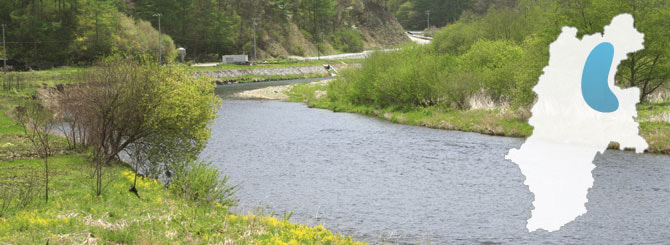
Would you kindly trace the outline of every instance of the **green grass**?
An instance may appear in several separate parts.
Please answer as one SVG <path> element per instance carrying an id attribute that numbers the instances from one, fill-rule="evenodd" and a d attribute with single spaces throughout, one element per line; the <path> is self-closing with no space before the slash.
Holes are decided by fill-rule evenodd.
<path id="1" fill-rule="evenodd" d="M 7 91 L 0 91 L 0 161 L 25 158 L 32 158 L 37 156 L 34 152 L 34 147 L 30 141 L 25 135 L 24 129 L 20 124 L 13 120 L 10 116 L 15 108 L 22 103 L 21 101 L 28 98 L 35 94 L 35 89 L 29 87 L 28 89 Z M 53 144 L 52 152 L 57 155 L 69 153 L 65 139 L 58 137 L 51 137 Z"/>
<path id="2" fill-rule="evenodd" d="M 109 183 L 100 197 L 94 195 L 93 165 L 88 161 L 86 155 L 69 155 L 51 158 L 50 199 L 48 203 L 44 202 L 43 185 L 37 186 L 34 199 L 26 208 L 12 210 L 0 218 L 0 243 L 21 244 L 56 243 L 81 243 L 85 241 L 104 243 L 141 243 L 164 244 L 179 241 L 190 244 L 215 243 L 229 241 L 235 244 L 266 243 L 270 242 L 312 244 L 356 244 L 351 238 L 333 234 L 321 226 L 311 227 L 295 224 L 263 214 L 238 215 L 230 213 L 227 208 L 216 203 L 204 204 L 177 197 L 156 180 L 140 178 L 138 182 L 140 198 L 128 191 L 134 177 L 133 171 L 127 167 L 117 164 L 106 168 L 105 182 Z M 42 159 L 0 162 L 0 185 L 4 187 L 0 194 L 7 196 L 6 190 L 12 189 L 14 184 L 35 175 L 41 180 L 43 165 Z"/>
<path id="3" fill-rule="evenodd" d="M 2 108 L 4 109 L 0 109 L 0 134 L 3 135 L 22 135 L 24 132 L 22 127 L 8 116 L 7 115 L 7 109 Z"/>
<path id="4" fill-rule="evenodd" d="M 665 101 L 667 102 L 641 104 L 637 106 L 638 114 L 638 120 L 640 123 L 640 133 L 647 141 L 650 146 L 648 151 L 659 153 L 670 154 L 670 121 L 670 101 Z"/>
<path id="5" fill-rule="evenodd" d="M 7 115 L 6 109 L 0 109 L 0 161 L 18 158 L 28 157 L 33 155 L 34 149 L 30 141 L 24 137 L 24 131 L 22 127 L 8 116 Z"/>
<path id="6" fill-rule="evenodd" d="M 379 117 L 397 123 L 442 129 L 481 133 L 491 135 L 517 137 L 526 137 L 532 134 L 533 128 L 527 122 L 530 114 L 520 110 L 503 109 L 481 110 L 458 110 L 436 106 L 430 107 L 410 107 L 406 108 L 392 107 L 378 108 L 368 105 L 356 105 L 330 100 L 327 95 L 316 98 L 315 94 L 323 94 L 327 89 L 327 85 L 299 84 L 289 91 L 290 101 L 306 103 L 308 106 L 340 112 L 347 112 L 356 113 Z M 638 120 L 640 124 L 640 133 L 650 145 L 648 152 L 670 154 L 670 122 L 664 121 L 670 111 L 670 101 L 660 103 L 651 103 L 638 105 Z M 618 149 L 618 144 L 612 143 L 609 148 Z"/>

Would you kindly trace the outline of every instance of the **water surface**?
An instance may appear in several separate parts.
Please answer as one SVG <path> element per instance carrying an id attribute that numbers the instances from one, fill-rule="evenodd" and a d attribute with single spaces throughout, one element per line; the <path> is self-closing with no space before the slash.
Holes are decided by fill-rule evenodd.
<path id="1" fill-rule="evenodd" d="M 322 224 L 336 232 L 352 235 L 358 239 L 375 243 L 383 241 L 403 243 L 464 244 L 569 244 L 667 244 L 670 240 L 670 157 L 649 154 L 639 155 L 630 152 L 610 151 L 596 158 L 595 183 L 589 193 L 588 212 L 556 232 L 527 232 L 525 226 L 531 210 L 532 195 L 523 183 L 524 179 L 516 165 L 503 157 L 510 148 L 519 148 L 524 139 L 491 136 L 394 124 L 366 116 L 308 108 L 302 104 L 276 101 L 238 100 L 224 100 L 213 128 L 211 141 L 201 157 L 213 162 L 230 176 L 233 183 L 242 183 L 238 195 L 241 212 L 263 206 L 278 214 L 294 211 L 291 221 L 311 225 Z M 220 87 L 217 91 L 224 96 L 231 87 Z"/>

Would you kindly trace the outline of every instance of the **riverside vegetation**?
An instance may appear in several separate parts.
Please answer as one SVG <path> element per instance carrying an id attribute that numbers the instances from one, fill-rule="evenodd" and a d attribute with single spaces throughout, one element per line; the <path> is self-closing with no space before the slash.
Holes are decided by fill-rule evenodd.
<path id="1" fill-rule="evenodd" d="M 213 83 L 207 78 L 196 79 L 182 68 L 161 68 L 154 64 L 118 58 L 109 59 L 80 73 L 67 68 L 62 75 L 31 73 L 21 74 L 20 83 L 5 84 L 0 93 L 0 192 L 0 243 L 167 243 L 173 241 L 195 244 L 207 243 L 248 244 L 359 244 L 349 237 L 335 234 L 320 226 L 312 227 L 288 222 L 291 214 L 278 217 L 261 211 L 245 215 L 231 213 L 230 208 L 236 204 L 234 194 L 238 187 L 228 184 L 228 178 L 210 164 L 197 161 L 197 156 L 209 137 L 209 125 L 216 112 L 218 100 L 213 91 Z M 56 127 L 47 133 L 50 155 L 38 154 L 40 145 L 32 144 L 25 132 L 32 133 L 46 123 L 45 118 L 67 123 L 70 127 Z M 20 110 L 40 112 L 43 116 L 37 117 L 24 114 L 36 123 L 26 128 L 15 120 Z M 123 163 L 117 156 L 123 150 L 131 160 Z M 63 80 L 46 81 L 51 78 Z"/>
<path id="2" fill-rule="evenodd" d="M 642 1 L 608 1 L 600 0 L 578 1 L 540 1 L 518 0 L 514 4 L 494 5 L 482 14 L 469 13 L 435 33 L 433 42 L 427 46 L 411 45 L 394 52 L 376 53 L 362 63 L 362 68 L 343 71 L 338 79 L 327 85 L 314 86 L 298 85 L 289 93 L 293 101 L 305 102 L 314 107 L 379 116 L 395 122 L 437 128 L 477 132 L 486 134 L 524 137 L 532 134 L 532 128 L 526 123 L 536 96 L 532 90 L 548 61 L 548 46 L 558 35 L 562 26 L 575 26 L 580 30 L 579 35 L 601 32 L 613 16 L 622 13 L 634 14 L 637 29 L 645 33 L 645 49 L 632 54 L 619 66 L 615 84 L 624 87 L 636 86 L 641 89 L 641 102 L 638 106 L 641 134 L 650 144 L 649 152 L 670 153 L 670 104 L 668 94 L 670 75 L 670 27 L 670 2 L 650 0 Z"/>

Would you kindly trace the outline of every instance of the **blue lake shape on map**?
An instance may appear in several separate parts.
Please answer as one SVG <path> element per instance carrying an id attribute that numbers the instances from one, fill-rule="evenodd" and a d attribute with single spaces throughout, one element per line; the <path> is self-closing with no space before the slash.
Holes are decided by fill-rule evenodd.
<path id="1" fill-rule="evenodd" d="M 617 98 L 611 90 L 608 84 L 608 79 L 614 55 L 614 46 L 608 42 L 603 42 L 595 47 L 588 56 L 583 70 L 581 86 L 582 90 L 582 95 L 586 103 L 593 109 L 600 112 L 607 113 L 613 112 L 617 110 L 619 106 L 619 103 Z"/>

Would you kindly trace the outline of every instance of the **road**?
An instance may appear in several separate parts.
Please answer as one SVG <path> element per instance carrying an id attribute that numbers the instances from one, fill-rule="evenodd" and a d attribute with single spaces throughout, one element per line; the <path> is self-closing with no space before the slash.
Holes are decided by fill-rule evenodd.
<path id="1" fill-rule="evenodd" d="M 352 53 L 333 55 L 322 56 L 310 57 L 301 57 L 296 59 L 306 61 L 319 60 L 332 60 L 355 59 L 360 59 L 367 58 L 371 53 L 376 52 L 385 52 L 394 51 L 398 49 L 384 49 L 382 50 L 371 50 L 365 51 L 358 53 Z M 410 40 L 414 42 L 419 44 L 424 45 L 431 43 L 432 38 L 419 35 L 423 32 L 415 31 L 407 31 L 406 34 Z M 196 64 L 192 66 L 216 66 L 218 63 L 206 63 L 202 64 Z"/>

